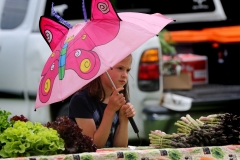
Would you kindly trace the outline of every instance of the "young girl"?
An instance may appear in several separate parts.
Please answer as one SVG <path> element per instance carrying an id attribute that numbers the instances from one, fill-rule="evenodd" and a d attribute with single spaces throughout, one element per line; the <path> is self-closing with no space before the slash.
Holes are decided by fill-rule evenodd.
<path id="1" fill-rule="evenodd" d="M 72 96 L 70 103 L 69 110 L 69 118 L 73 120 L 77 123 L 79 127 L 83 129 L 83 134 L 93 138 L 94 143 L 100 148 L 107 147 L 127 147 L 128 143 L 128 117 L 132 117 L 136 114 L 133 105 L 129 103 L 128 84 L 128 74 L 131 68 L 132 58 L 131 54 L 124 59 L 113 67 L 112 69 L 108 70 L 110 76 L 117 89 L 114 88 L 106 73 L 103 74 L 91 82 L 83 88 L 78 92 Z"/>

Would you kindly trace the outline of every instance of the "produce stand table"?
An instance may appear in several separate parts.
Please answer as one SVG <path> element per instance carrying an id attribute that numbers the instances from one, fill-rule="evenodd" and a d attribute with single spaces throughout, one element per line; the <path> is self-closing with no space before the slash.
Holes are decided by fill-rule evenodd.
<path id="1" fill-rule="evenodd" d="M 108 148 L 98 149 L 97 152 L 90 152 L 78 154 L 75 154 L 44 156 L 27 157 L 9 158 L 5 160 L 220 160 L 235 160 L 240 159 L 240 145 L 229 145 L 225 146 L 218 146 L 204 147 L 182 148 L 173 148 L 157 149 L 149 147 L 145 147 L 125 148 Z"/>

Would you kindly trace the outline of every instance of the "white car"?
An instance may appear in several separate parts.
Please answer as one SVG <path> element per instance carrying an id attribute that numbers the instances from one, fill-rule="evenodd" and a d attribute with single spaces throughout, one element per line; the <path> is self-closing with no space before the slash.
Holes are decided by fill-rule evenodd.
<path id="1" fill-rule="evenodd" d="M 42 69 L 51 51 L 49 47 L 43 38 L 39 31 L 39 19 L 41 15 L 51 16 L 51 6 L 53 1 L 55 10 L 66 20 L 70 23 L 74 24 L 83 20 L 82 6 L 77 1 L 41 0 L 1 0 L 0 3 L 0 109 L 10 111 L 12 116 L 22 114 L 30 120 L 44 123 L 55 120 L 56 116 L 66 115 L 68 110 L 68 105 L 69 99 L 40 108 L 34 111 L 34 106 L 39 82 Z M 149 140 L 144 131 L 144 114 L 142 111 L 145 106 L 155 106 L 159 104 L 161 95 L 163 91 L 161 69 L 161 49 L 158 37 L 156 36 L 151 39 L 134 51 L 133 58 L 132 68 L 129 81 L 130 91 L 130 101 L 135 106 L 137 114 L 134 118 L 139 130 L 139 134 L 142 140 Z M 160 6 L 157 1 L 135 1 L 111 0 L 117 12 L 135 11 L 149 13 L 159 12 L 170 18 L 176 19 L 176 23 L 184 23 L 196 20 L 200 21 L 207 18 L 208 21 L 218 20 L 222 20 L 226 18 L 220 2 L 220 0 L 213 0 L 205 2 L 207 0 L 191 0 L 188 6 L 181 5 L 181 1 L 175 1 L 165 0 Z M 129 124 L 130 129 L 129 140 L 139 139 L 138 138 Z M 142 61 L 143 54 L 150 56 L 156 57 L 150 61 Z M 85 3 L 89 18 L 90 0 L 86 0 Z"/>

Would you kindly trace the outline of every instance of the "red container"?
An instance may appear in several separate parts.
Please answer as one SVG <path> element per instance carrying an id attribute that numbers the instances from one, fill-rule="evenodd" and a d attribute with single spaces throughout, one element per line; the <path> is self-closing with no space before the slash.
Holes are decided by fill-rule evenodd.
<path id="1" fill-rule="evenodd" d="M 192 84 L 207 84 L 208 82 L 208 73 L 207 60 L 207 56 L 198 55 L 189 53 L 180 53 L 175 56 L 174 55 L 174 59 L 179 59 L 181 63 L 182 69 L 181 73 L 182 72 L 187 72 L 191 73 L 192 80 Z M 169 56 L 164 55 L 163 57 L 163 61 L 166 61 L 171 59 L 171 57 Z"/>
<path id="2" fill-rule="evenodd" d="M 178 54 L 179 59 L 180 58 L 182 66 L 182 72 L 190 72 L 191 74 L 192 80 L 192 84 L 204 84 L 208 83 L 208 77 L 207 60 L 207 56 L 198 55 L 189 53 L 187 54 Z"/>

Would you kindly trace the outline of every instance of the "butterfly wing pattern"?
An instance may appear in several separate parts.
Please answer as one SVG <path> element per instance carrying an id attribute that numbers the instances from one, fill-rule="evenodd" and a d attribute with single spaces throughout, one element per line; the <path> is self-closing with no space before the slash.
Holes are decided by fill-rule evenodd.
<path id="1" fill-rule="evenodd" d="M 120 19 L 112 7 L 109 1 L 102 0 L 98 0 L 98 3 L 92 3 L 92 16 L 90 21 L 83 23 L 76 24 L 73 28 L 67 29 L 64 25 L 44 16 L 40 17 L 40 29 L 42 34 L 52 51 L 52 53 L 48 59 L 43 69 L 40 82 L 38 96 L 41 103 L 47 103 L 51 96 L 54 85 L 57 80 L 59 85 L 63 79 L 67 76 L 67 71 L 70 70 L 74 71 L 80 79 L 88 80 L 94 77 L 98 72 L 101 66 L 101 61 L 97 52 L 92 50 L 98 46 L 103 45 L 110 42 L 115 38 L 119 31 L 120 25 Z"/>

